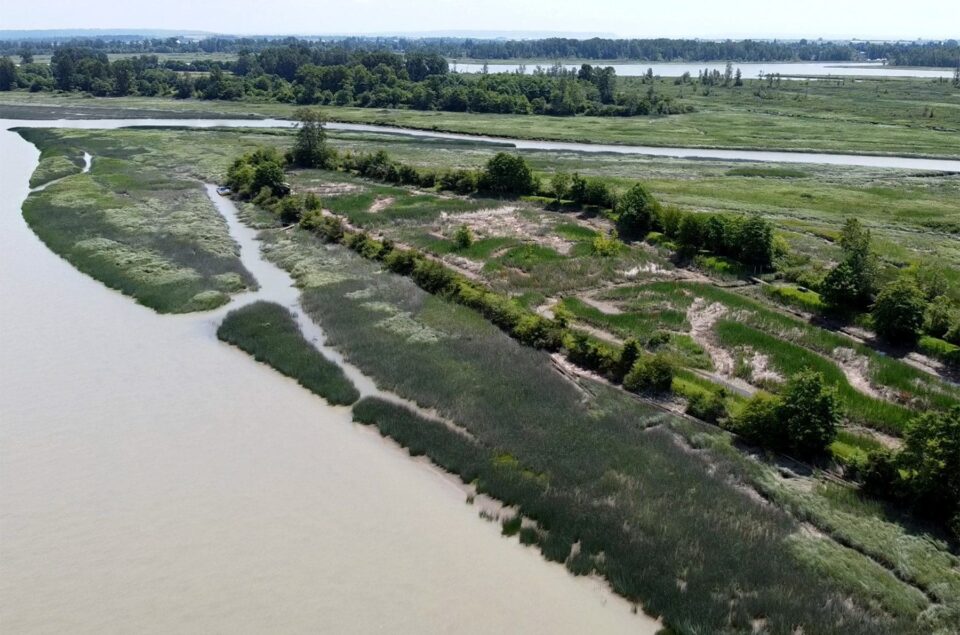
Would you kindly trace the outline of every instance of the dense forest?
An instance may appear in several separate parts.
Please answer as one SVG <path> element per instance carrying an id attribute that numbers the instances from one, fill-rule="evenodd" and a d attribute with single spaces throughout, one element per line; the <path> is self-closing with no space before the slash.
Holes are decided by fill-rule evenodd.
<path id="1" fill-rule="evenodd" d="M 446 58 L 434 52 L 415 51 L 403 54 L 382 50 L 375 51 L 319 48 L 302 45 L 266 48 L 256 53 L 242 51 L 235 61 L 188 64 L 174 60 L 161 61 L 155 54 L 110 61 L 104 52 L 88 48 L 67 46 L 56 48 L 49 65 L 32 62 L 26 57 L 18 68 L 8 59 L 0 60 L 0 91 L 11 89 L 81 91 L 98 96 L 136 95 L 229 100 L 268 100 L 288 103 L 469 112 L 522 114 L 628 116 L 688 112 L 689 108 L 653 91 L 618 93 L 614 68 L 585 65 L 573 70 L 558 65 L 529 74 L 451 74 Z"/>
<path id="2" fill-rule="evenodd" d="M 83 46 L 107 53 L 153 54 L 226 53 L 255 52 L 276 46 L 305 45 L 313 49 L 380 50 L 403 53 L 415 50 L 427 50 L 446 57 L 496 60 L 519 59 L 549 59 L 683 61 L 785 62 L 792 61 L 856 61 L 885 59 L 892 65 L 907 65 L 953 67 L 960 61 L 960 44 L 955 40 L 936 42 L 857 42 L 802 39 L 798 41 L 665 39 L 587 39 L 551 38 L 535 40 L 376 37 L 318 38 L 213 37 L 199 40 L 171 38 L 132 38 L 103 37 L 89 40 L 48 40 L 0 41 L 0 55 L 17 55 L 26 50 L 36 55 L 52 53 L 61 46 Z"/>

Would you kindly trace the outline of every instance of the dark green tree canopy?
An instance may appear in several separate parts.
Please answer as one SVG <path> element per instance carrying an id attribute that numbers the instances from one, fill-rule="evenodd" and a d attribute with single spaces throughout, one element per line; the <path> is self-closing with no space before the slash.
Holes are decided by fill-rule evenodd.
<path id="1" fill-rule="evenodd" d="M 878 295 L 872 309 L 874 327 L 878 335 L 892 343 L 910 345 L 915 343 L 923 326 L 927 303 L 923 294 L 912 279 L 902 276 L 884 287 Z"/>
<path id="2" fill-rule="evenodd" d="M 501 152 L 490 159 L 485 166 L 482 176 L 481 188 L 497 193 L 519 195 L 530 194 L 536 190 L 537 184 L 532 171 L 522 156 Z"/>
<path id="3" fill-rule="evenodd" d="M 636 240 L 644 238 L 652 227 L 655 215 L 658 211 L 659 205 L 650 193 L 640 184 L 635 184 L 619 198 L 616 208 L 618 214 L 617 223 L 617 230 L 620 237 L 626 240 Z"/>
<path id="4" fill-rule="evenodd" d="M 780 420 L 787 430 L 789 449 L 803 456 L 811 456 L 823 452 L 836 436 L 837 426 L 841 419 L 839 403 L 835 390 L 824 385 L 823 376 L 818 372 L 807 370 L 795 374 L 788 382 L 783 395 L 783 402 L 778 414 Z"/>
<path id="5" fill-rule="evenodd" d="M 334 157 L 334 151 L 328 146 L 324 127 L 325 121 L 320 110 L 304 108 L 297 111 L 295 115 L 299 122 L 296 138 L 291 154 L 293 164 L 299 167 L 314 168 L 321 168 L 328 167 Z"/>
<path id="6" fill-rule="evenodd" d="M 899 467 L 907 472 L 907 479 L 911 489 L 921 500 L 917 502 L 925 506 L 928 515 L 941 516 L 960 513 L 960 407 L 956 406 L 948 412 L 933 412 L 924 414 L 913 421 L 905 434 L 905 446 L 899 456 Z"/>

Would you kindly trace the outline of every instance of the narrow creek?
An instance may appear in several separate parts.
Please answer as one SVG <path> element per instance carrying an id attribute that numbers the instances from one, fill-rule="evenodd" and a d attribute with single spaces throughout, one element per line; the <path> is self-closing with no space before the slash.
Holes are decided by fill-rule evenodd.
<path id="1" fill-rule="evenodd" d="M 352 424 L 349 409 L 333 407 L 237 349 L 216 340 L 215 331 L 224 312 L 161 316 L 86 276 L 46 249 L 25 223 L 20 210 L 40 153 L 9 128 L 17 126 L 111 128 L 144 123 L 127 121 L 0 121 L 0 298 L 0 552 L 0 609 L 4 632 L 156 632 L 395 632 L 654 633 L 659 626 L 593 579 L 576 578 L 515 540 L 501 538 L 498 525 L 481 521 L 451 478 L 418 462 L 368 428 Z M 225 217 L 263 291 L 234 301 L 227 309 L 260 296 L 300 311 L 290 277 L 260 258 L 254 234 L 228 212 Z M 308 338 L 322 345 L 323 331 L 301 321 Z M 249 125 L 245 122 L 211 120 L 180 125 Z M 350 377 L 366 392 L 377 390 L 355 373 Z"/>
<path id="2" fill-rule="evenodd" d="M 350 362 L 336 349 L 327 345 L 324 330 L 305 313 L 300 302 L 300 292 L 289 273 L 263 257 L 257 231 L 242 222 L 235 205 L 231 199 L 218 195 L 216 184 L 204 184 L 207 194 L 217 210 L 225 219 L 230 235 L 238 245 L 241 262 L 257 281 L 260 288 L 234 298 L 221 312 L 234 309 L 258 300 L 273 302 L 287 308 L 294 317 L 304 337 L 322 354 L 340 367 L 357 388 L 362 397 L 374 397 L 404 406 L 429 419 L 440 421 L 461 432 L 460 427 L 431 410 L 423 408 L 414 402 L 377 387 L 375 381 Z"/>

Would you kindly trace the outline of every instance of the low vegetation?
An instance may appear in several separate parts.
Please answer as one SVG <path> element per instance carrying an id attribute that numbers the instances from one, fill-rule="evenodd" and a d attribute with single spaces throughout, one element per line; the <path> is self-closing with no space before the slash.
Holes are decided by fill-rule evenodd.
<path id="1" fill-rule="evenodd" d="M 237 246 L 229 236 L 226 224 L 208 199 L 200 184 L 141 162 L 148 151 L 141 147 L 124 147 L 110 141 L 88 146 L 96 155 L 89 173 L 79 174 L 74 161 L 83 154 L 68 135 L 61 136 L 44 130 L 20 129 L 20 134 L 42 147 L 40 179 L 68 177 L 30 195 L 22 208 L 27 223 L 47 246 L 86 274 L 158 311 L 175 313 L 211 309 L 229 302 L 230 295 L 253 287 L 255 282 L 239 261 Z M 50 170 L 50 162 L 69 156 L 69 170 Z"/>
<path id="2" fill-rule="evenodd" d="M 304 387 L 335 405 L 350 405 L 359 399 L 359 393 L 337 364 L 327 359 L 304 338 L 296 321 L 287 309 L 272 303 L 259 301 L 230 312 L 223 321 L 217 331 L 218 338 L 239 348 L 252 355 L 256 359 L 269 365 L 285 375 L 294 379 Z"/>
<path id="3" fill-rule="evenodd" d="M 383 387 L 453 420 L 460 430 L 375 399 L 358 402 L 354 416 L 520 511 L 507 528 L 577 574 L 595 572 L 679 632 L 749 631 L 862 632 L 952 632 L 960 605 L 959 564 L 947 537 L 955 517 L 954 411 L 960 392 L 948 382 L 876 349 L 890 345 L 870 337 L 858 342 L 839 330 L 875 326 L 877 301 L 890 284 L 907 289 L 907 303 L 895 293 L 891 308 L 922 306 L 919 345 L 932 349 L 950 332 L 956 312 L 953 279 L 907 259 L 894 271 L 891 229 L 870 215 L 870 232 L 843 224 L 845 217 L 817 198 L 842 198 L 863 185 L 815 185 L 811 208 L 772 203 L 773 181 L 816 179 L 781 175 L 726 175 L 731 166 L 640 159 L 515 153 L 476 144 L 429 142 L 365 133 L 325 133 L 319 125 L 285 133 L 193 132 L 189 139 L 205 158 L 190 168 L 196 179 L 229 172 L 244 216 L 263 228 L 263 252 L 297 279 L 306 312 L 324 326 L 330 343 Z M 267 361 L 300 381 L 327 368 L 281 307 L 253 305 L 228 317 Z M 180 130 L 75 133 L 96 157 L 111 138 L 153 149 L 136 160 L 175 175 L 169 164 L 182 155 Z M 819 282 L 845 261 L 856 280 L 871 277 L 870 292 L 859 310 L 833 311 Z M 723 185 L 709 198 L 686 170 L 718 182 L 752 180 L 762 198 L 746 205 Z M 914 205 L 935 209 L 951 181 L 936 175 Z M 911 215 L 903 238 L 951 253 Z M 710 259 L 740 268 L 721 277 L 704 264 Z M 635 183 L 636 160 L 649 168 L 650 182 Z"/>

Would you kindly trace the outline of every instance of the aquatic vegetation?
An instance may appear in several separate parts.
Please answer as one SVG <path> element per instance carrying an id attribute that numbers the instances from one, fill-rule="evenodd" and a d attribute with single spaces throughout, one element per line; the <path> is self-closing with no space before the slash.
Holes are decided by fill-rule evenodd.
<path id="1" fill-rule="evenodd" d="M 288 310 L 276 304 L 260 301 L 230 312 L 216 331 L 219 338 L 251 354 L 256 359 L 269 365 L 285 375 L 294 379 L 306 388 L 335 405 L 350 405 L 359 398 L 359 393 L 336 363 L 327 359 L 304 338 L 296 322 Z"/>

